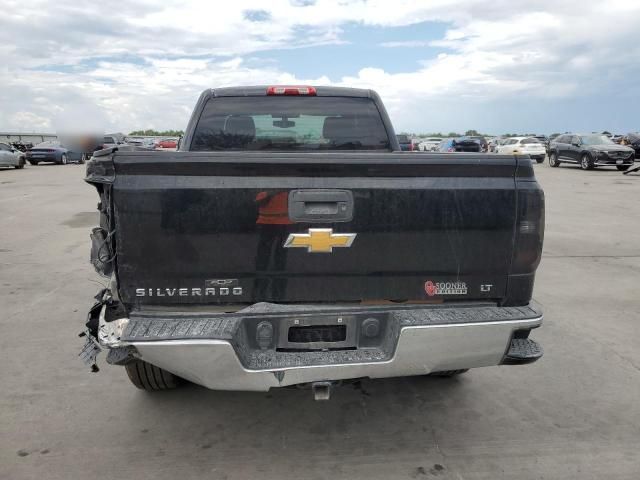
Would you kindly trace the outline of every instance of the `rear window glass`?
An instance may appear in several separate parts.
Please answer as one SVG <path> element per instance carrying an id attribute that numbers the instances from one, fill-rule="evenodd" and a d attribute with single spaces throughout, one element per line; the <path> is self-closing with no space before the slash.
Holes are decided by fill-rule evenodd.
<path id="1" fill-rule="evenodd" d="M 521 144 L 538 144 L 542 142 L 536 138 L 526 138 L 520 141 Z"/>
<path id="2" fill-rule="evenodd" d="M 368 98 L 285 96 L 264 96 L 260 97 L 219 97 L 210 99 L 205 106 L 194 133 L 191 150 L 198 151 L 259 150 L 367 150 L 390 149 L 390 144 L 379 113 L 373 101 Z"/>
<path id="3" fill-rule="evenodd" d="M 396 137 L 399 143 L 410 143 L 410 140 L 408 136 L 406 135 L 396 135 Z"/>

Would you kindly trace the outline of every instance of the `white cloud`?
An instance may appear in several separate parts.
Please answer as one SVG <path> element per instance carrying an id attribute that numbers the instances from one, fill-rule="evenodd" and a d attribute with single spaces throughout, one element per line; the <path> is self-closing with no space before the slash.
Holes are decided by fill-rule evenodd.
<path id="1" fill-rule="evenodd" d="M 640 76 L 640 34 L 637 27 L 640 5 L 636 0 L 583 1 L 572 0 L 561 3 L 549 0 L 511 1 L 451 0 L 409 1 L 320 0 L 313 2 L 238 0 L 233 2 L 171 1 L 159 5 L 149 0 L 125 0 L 116 6 L 67 0 L 10 2 L 5 9 L 0 39 L 0 129 L 58 129 L 79 112 L 110 130 L 130 130 L 134 128 L 179 128 L 185 125 L 198 93 L 207 87 L 240 84 L 293 83 L 331 84 L 372 88 L 380 92 L 399 128 L 437 128 L 485 118 L 478 114 L 483 107 L 525 97 L 533 102 L 602 95 L 618 88 L 628 88 L 628 98 L 638 98 L 637 82 L 630 81 Z M 450 26 L 441 40 L 410 37 L 381 44 L 380 56 L 397 54 L 399 48 L 440 50 L 436 58 L 427 58 L 413 71 L 390 73 L 372 64 L 339 78 L 305 78 L 292 66 L 287 70 L 273 62 L 246 61 L 256 52 L 344 42 L 343 30 L 351 23 L 382 27 L 403 26 L 423 21 L 445 22 Z M 517 119 L 517 110 L 500 113 Z"/>

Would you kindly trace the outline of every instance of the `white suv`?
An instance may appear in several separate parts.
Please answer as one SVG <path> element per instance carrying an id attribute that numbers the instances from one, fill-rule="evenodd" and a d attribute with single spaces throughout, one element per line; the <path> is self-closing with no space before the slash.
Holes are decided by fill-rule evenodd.
<path id="1" fill-rule="evenodd" d="M 512 137 L 502 144 L 497 146 L 496 147 L 496 153 L 501 154 L 507 154 L 511 155 L 515 154 L 524 155 L 528 155 L 538 163 L 542 163 L 544 160 L 546 152 L 546 146 L 535 137 Z"/>
<path id="2" fill-rule="evenodd" d="M 418 145 L 418 149 L 421 151 L 437 151 L 442 138 L 436 137 L 429 137 L 431 138 L 422 139 Z"/>

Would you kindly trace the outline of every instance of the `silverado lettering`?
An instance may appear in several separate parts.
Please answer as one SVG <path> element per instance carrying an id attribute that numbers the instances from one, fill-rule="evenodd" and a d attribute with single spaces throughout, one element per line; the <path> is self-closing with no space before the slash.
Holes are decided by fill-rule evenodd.
<path id="1" fill-rule="evenodd" d="M 136 288 L 135 293 L 136 297 L 160 297 L 177 295 L 182 297 L 191 296 L 216 296 L 216 294 L 221 295 L 243 295 L 242 287 L 235 287 L 231 288 L 225 287 L 221 287 L 217 289 L 212 287 L 205 288 L 154 288 Z"/>

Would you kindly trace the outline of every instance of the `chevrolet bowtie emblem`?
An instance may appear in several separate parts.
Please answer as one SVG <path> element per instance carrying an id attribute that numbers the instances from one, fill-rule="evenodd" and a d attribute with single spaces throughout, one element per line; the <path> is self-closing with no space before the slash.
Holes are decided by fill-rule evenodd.
<path id="1" fill-rule="evenodd" d="M 333 229 L 327 228 L 310 228 L 307 233 L 300 233 L 290 234 L 284 244 L 284 248 L 302 247 L 307 248 L 308 253 L 331 253 L 335 247 L 350 247 L 352 244 L 357 234 L 353 233 L 333 233 Z"/>

